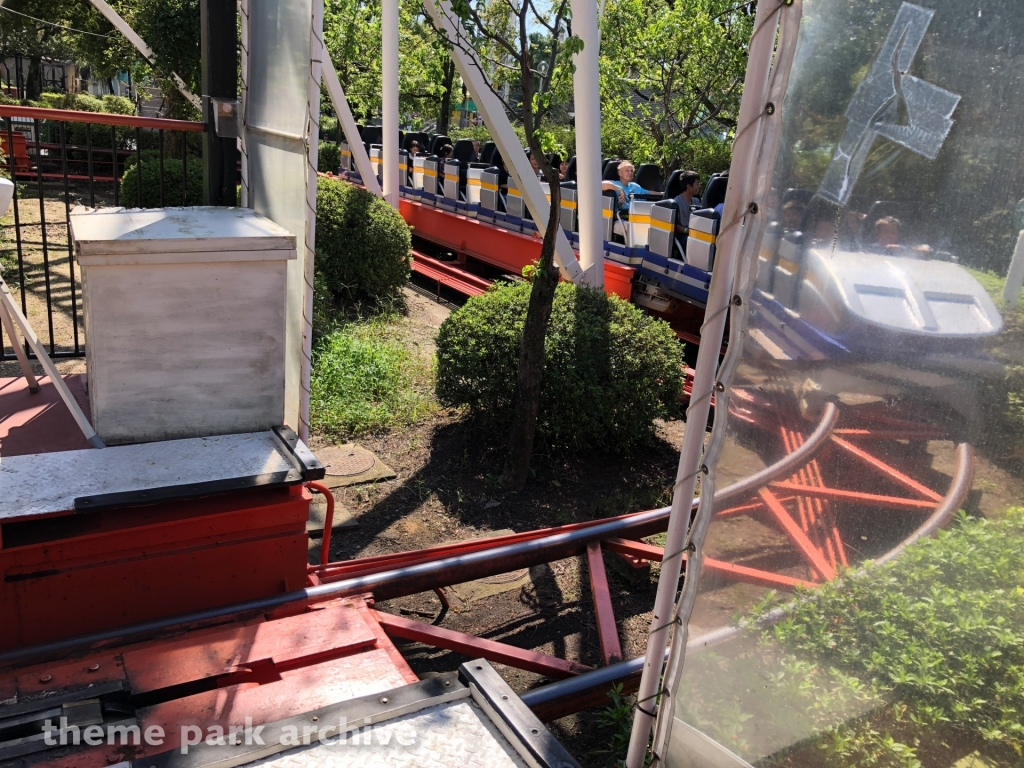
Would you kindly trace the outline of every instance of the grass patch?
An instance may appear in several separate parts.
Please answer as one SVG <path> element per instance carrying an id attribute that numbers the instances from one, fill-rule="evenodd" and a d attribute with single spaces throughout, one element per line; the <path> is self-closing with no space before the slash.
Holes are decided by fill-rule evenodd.
<path id="1" fill-rule="evenodd" d="M 431 394 L 433 383 L 431 362 L 412 354 L 400 338 L 401 316 L 389 315 L 372 319 L 343 322 L 319 337 L 313 350 L 310 411 L 311 425 L 315 432 L 336 437 L 350 437 L 386 428 L 411 424 L 437 409 Z"/>

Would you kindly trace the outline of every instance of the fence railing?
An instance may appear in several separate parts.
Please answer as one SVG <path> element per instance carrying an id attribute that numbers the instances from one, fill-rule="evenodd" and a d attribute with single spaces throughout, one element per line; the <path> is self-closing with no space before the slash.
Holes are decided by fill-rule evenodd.
<path id="1" fill-rule="evenodd" d="M 75 205 L 146 207 L 201 204 L 202 190 L 201 137 L 205 124 L 189 121 L 5 105 L 0 105 L 0 141 L 5 157 L 4 167 L 16 186 L 11 210 L 0 225 L 0 266 L 12 291 L 20 295 L 21 308 L 54 358 L 79 357 L 84 354 L 79 281 L 76 276 L 70 233 L 70 211 Z M 0 328 L 0 361 L 14 359 L 13 349 Z"/>

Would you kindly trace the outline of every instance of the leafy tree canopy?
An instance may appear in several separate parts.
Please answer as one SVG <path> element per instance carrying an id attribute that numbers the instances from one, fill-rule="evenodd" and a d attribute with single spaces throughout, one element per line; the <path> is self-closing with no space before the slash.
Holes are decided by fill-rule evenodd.
<path id="1" fill-rule="evenodd" d="M 603 142 L 605 149 L 638 162 L 659 162 L 666 170 L 703 159 L 712 166 L 722 161 L 721 145 L 726 145 L 725 162 L 738 113 L 753 18 L 753 3 L 738 3 L 734 0 L 608 0 L 602 20 L 601 80 L 603 113 Z"/>

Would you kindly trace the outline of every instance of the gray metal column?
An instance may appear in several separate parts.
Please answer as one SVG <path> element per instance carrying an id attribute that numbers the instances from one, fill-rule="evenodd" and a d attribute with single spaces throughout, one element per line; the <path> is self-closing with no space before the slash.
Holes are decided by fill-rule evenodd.
<path id="1" fill-rule="evenodd" d="M 237 8 L 234 0 L 200 0 L 201 22 L 202 110 L 207 129 L 204 135 L 203 168 L 203 202 L 207 205 L 237 205 L 238 167 L 239 159 L 236 137 L 222 138 L 216 135 L 212 98 L 237 99 L 238 66 L 237 41 Z"/>

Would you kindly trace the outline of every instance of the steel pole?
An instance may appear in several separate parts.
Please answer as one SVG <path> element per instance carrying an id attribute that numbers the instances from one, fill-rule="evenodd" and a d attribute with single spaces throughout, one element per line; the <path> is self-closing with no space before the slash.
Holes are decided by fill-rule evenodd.
<path id="1" fill-rule="evenodd" d="M 239 178 L 237 170 L 239 155 L 235 138 L 217 136 L 215 126 L 213 98 L 236 99 L 238 74 L 237 33 L 237 9 L 234 0 L 200 0 L 201 28 L 202 111 L 207 128 L 203 135 L 204 146 L 203 159 L 204 205 L 237 206 L 236 188 Z"/>
<path id="2" fill-rule="evenodd" d="M 665 548 L 646 652 L 646 662 L 637 696 L 637 704 L 626 761 L 627 768 L 640 768 L 644 765 L 656 712 L 660 707 L 665 653 L 676 618 L 674 614 L 684 551 L 691 543 L 689 537 L 692 506 L 698 477 L 710 469 L 703 461 L 705 432 L 718 373 L 719 356 L 731 299 L 745 217 L 749 211 L 750 178 L 760 145 L 758 123 L 764 113 L 764 99 L 775 41 L 776 14 L 783 0 L 759 3 L 756 14 L 738 123 L 739 127 L 733 149 L 732 180 L 727 193 L 722 229 L 718 241 L 719 258 L 712 276 L 687 419 L 687 425 L 678 465 Z M 701 551 L 694 551 L 688 561 L 686 587 L 693 591 L 700 571 Z"/>
<path id="3" fill-rule="evenodd" d="M 398 99 L 399 83 L 399 11 L 398 0 L 383 0 L 382 9 L 382 78 L 383 90 L 382 113 L 382 159 L 383 163 L 382 176 L 384 198 L 397 209 L 399 205 L 398 133 L 399 129 Z"/>
<path id="4" fill-rule="evenodd" d="M 580 263 L 584 273 L 583 283 L 595 287 L 602 287 L 604 283 L 604 253 L 601 178 L 601 115 L 598 54 L 600 45 L 596 0 L 571 0 L 573 31 L 584 42 L 583 50 L 574 55 L 574 96 L 577 155 L 577 203 L 580 246 Z"/>

